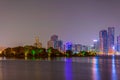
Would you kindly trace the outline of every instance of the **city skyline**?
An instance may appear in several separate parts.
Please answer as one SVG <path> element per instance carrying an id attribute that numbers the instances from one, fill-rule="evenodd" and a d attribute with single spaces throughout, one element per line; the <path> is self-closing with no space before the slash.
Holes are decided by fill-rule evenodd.
<path id="1" fill-rule="evenodd" d="M 17 1 L 0 1 L 0 8 L 1 12 L 0 17 L 0 34 L 1 38 L 0 42 L 0 46 L 10 47 L 13 46 L 33 45 L 34 44 L 34 40 L 36 36 L 39 36 L 39 40 L 43 43 L 43 47 L 46 47 L 48 41 L 51 35 L 55 34 L 59 36 L 60 40 L 62 40 L 65 42 L 70 41 L 74 43 L 78 43 L 88 45 L 92 45 L 94 39 L 99 39 L 99 34 L 98 32 L 103 29 L 107 29 L 109 27 L 115 27 L 116 32 L 115 36 L 117 36 L 120 34 L 119 29 L 120 31 L 120 20 L 119 13 L 120 15 L 119 7 L 120 7 L 119 3 L 120 1 L 115 0 L 113 1 L 108 1 L 110 2 L 106 1 L 108 0 L 100 1 L 91 0 L 93 1 L 86 0 L 88 1 L 80 0 L 81 1 L 73 0 L 68 0 L 70 1 L 64 0 L 50 0 L 52 1 L 46 0 L 47 1 L 42 0 L 38 1 L 38 0 L 31 1 L 33 0 L 28 1 L 21 0 Z M 115 38 L 115 42 L 116 44 L 116 40 Z"/>

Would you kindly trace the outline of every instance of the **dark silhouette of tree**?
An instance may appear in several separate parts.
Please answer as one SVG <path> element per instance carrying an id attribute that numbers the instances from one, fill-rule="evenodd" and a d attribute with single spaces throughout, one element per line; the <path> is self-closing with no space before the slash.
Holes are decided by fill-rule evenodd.
<path id="1" fill-rule="evenodd" d="M 72 50 L 66 50 L 66 56 L 68 57 L 72 57 L 72 53 L 73 54 Z"/>

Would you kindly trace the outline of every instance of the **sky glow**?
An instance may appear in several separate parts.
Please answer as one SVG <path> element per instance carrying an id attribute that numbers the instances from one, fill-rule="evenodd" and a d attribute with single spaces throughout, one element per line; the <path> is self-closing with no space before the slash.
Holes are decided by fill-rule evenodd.
<path id="1" fill-rule="evenodd" d="M 77 43 L 81 44 L 90 45 L 93 43 L 93 39 L 98 39 L 98 35 L 100 30 L 105 29 L 107 29 L 107 27 L 115 26 L 116 28 L 116 37 L 119 33 L 120 27 L 120 4 L 119 6 L 120 1 L 116 0 L 112 1 L 104 0 L 58 0 L 21 0 L 17 1 L 13 0 L 3 0 L 1 1 L 0 2 L 0 37 L 1 37 L 0 41 L 0 45 L 3 46 L 15 46 L 22 45 L 20 46 L 29 45 L 33 45 L 35 41 L 35 37 L 39 35 L 40 42 L 44 43 L 43 44 L 43 47 L 46 47 L 47 43 L 47 42 L 50 38 L 51 35 L 55 34 L 59 36 L 59 39 L 63 40 L 65 42 L 69 41 L 73 43 Z"/>

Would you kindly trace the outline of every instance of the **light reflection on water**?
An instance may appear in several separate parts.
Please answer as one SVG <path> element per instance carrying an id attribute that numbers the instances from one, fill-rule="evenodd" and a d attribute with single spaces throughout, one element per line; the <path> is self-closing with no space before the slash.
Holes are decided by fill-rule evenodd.
<path id="1" fill-rule="evenodd" d="M 7 61 L 2 63 L 5 63 L 3 64 L 0 63 L 0 79 L 1 80 L 2 80 L 3 75 L 5 75 L 9 76 L 8 71 L 11 72 L 11 70 L 14 66 L 16 68 L 14 69 L 13 69 L 16 73 L 19 68 L 24 70 L 24 67 L 22 67 L 23 66 L 29 66 L 31 67 L 29 68 L 26 67 L 28 75 L 25 76 L 31 76 L 31 74 L 28 74 L 31 70 L 29 72 L 29 69 L 32 69 L 33 71 L 33 73 L 35 73 L 34 70 L 38 70 L 36 72 L 39 74 L 44 75 L 44 73 L 38 72 L 41 71 L 39 70 L 44 71 L 44 69 L 47 69 L 48 71 L 45 70 L 45 74 L 47 76 L 46 73 L 49 74 L 57 74 L 54 72 L 58 71 L 57 75 L 64 75 L 62 76 L 64 80 L 95 80 L 119 80 L 120 78 L 118 75 L 120 75 L 120 71 L 119 73 L 120 67 L 120 59 L 115 57 L 116 56 L 112 56 L 110 57 L 79 57 L 67 58 L 63 57 L 53 58 L 42 58 L 36 59 L 34 58 L 30 59 L 26 58 L 26 60 L 18 61 L 20 60 L 13 61 L 13 62 L 8 60 L 8 62 Z M 0 58 L 0 60 L 4 60 L 6 59 Z M 2 65 L 5 67 L 1 69 Z M 3 77 L 6 79 L 4 80 L 7 80 L 7 77 Z M 40 77 L 34 74 L 36 76 L 39 78 Z M 13 65 L 9 65 L 9 64 L 15 64 Z M 18 74 L 22 75 L 21 73 Z M 40 62 L 41 60 L 42 62 L 42 63 Z M 8 68 L 8 65 L 10 66 Z M 19 75 L 16 76 L 19 77 Z M 11 59 L 14 60 L 16 59 Z M 60 63 L 61 65 L 58 64 Z M 54 67 L 55 69 L 52 68 Z M 33 79 L 28 79 L 31 80 Z M 33 65 L 31 66 L 29 65 Z M 30 61 L 27 61 L 28 60 Z"/>
<path id="2" fill-rule="evenodd" d="M 68 80 L 73 80 L 72 77 L 73 76 L 72 73 L 72 59 L 71 58 L 67 59 L 65 57 L 65 79 Z"/>
<path id="3" fill-rule="evenodd" d="M 3 75 L 2 70 L 1 66 L 2 68 L 1 61 L 0 63 L 0 80 L 3 80 Z M 0 58 L 0 60 L 1 60 L 1 59 Z"/>
<path id="4" fill-rule="evenodd" d="M 116 57 L 115 56 L 111 56 L 111 58 L 109 57 L 104 57 L 106 58 L 101 57 L 103 58 L 96 57 L 92 59 L 93 61 L 91 62 L 95 63 L 91 65 L 93 65 L 92 68 L 93 76 L 93 80 L 106 80 L 104 79 L 109 80 L 119 80 L 120 78 L 120 77 L 117 76 L 120 75 L 120 73 L 117 73 L 118 70 L 119 72 L 120 62 L 119 64 L 120 60 L 120 59 L 116 59 Z"/>
<path id="5" fill-rule="evenodd" d="M 100 77 L 101 76 L 100 73 L 99 65 L 98 61 L 98 57 L 97 57 L 93 59 L 93 63 L 95 63 L 91 65 L 93 65 L 92 69 L 93 75 L 93 80 L 101 80 Z"/>
<path id="6" fill-rule="evenodd" d="M 117 80 L 117 76 L 116 69 L 115 60 L 115 56 L 112 56 L 112 80 Z"/>

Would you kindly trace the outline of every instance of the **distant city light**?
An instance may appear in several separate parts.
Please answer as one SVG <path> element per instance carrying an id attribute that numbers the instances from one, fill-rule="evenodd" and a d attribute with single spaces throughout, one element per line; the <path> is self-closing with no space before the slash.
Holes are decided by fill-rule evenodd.
<path id="1" fill-rule="evenodd" d="M 91 45 L 91 47 L 94 47 L 94 45 Z"/>
<path id="2" fill-rule="evenodd" d="M 93 40 L 93 42 L 97 42 L 99 40 Z"/>
<path id="3" fill-rule="evenodd" d="M 111 47 L 114 49 L 112 50 L 115 50 L 115 46 Z"/>

